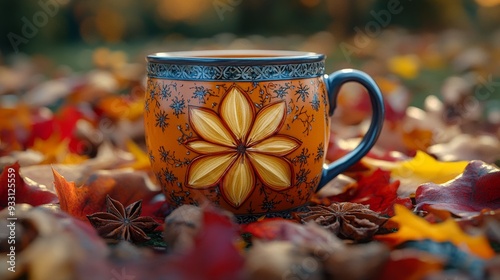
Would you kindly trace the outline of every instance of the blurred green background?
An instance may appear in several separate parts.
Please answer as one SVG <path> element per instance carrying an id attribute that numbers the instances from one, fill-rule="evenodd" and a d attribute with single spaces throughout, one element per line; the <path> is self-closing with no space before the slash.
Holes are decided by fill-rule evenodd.
<path id="1" fill-rule="evenodd" d="M 146 0 L 142 1 L 124 0 L 19 0 L 15 1 L 1 1 L 0 6 L 0 50 L 4 57 L 17 52 L 31 54 L 43 54 L 76 68 L 90 68 L 92 60 L 86 59 L 92 49 L 101 46 L 123 50 L 132 56 L 139 55 L 148 50 L 168 50 L 200 48 L 223 48 L 256 47 L 297 49 L 309 37 L 321 31 L 328 49 L 329 40 L 334 39 L 337 43 L 356 34 L 355 27 L 362 28 L 375 18 L 373 14 L 388 9 L 389 2 L 402 10 L 397 14 L 392 14 L 387 26 L 381 28 L 402 27 L 412 32 L 438 32 L 444 29 L 454 28 L 473 31 L 477 35 L 487 36 L 500 25 L 500 0 L 391 0 L 245 0 Z M 255 46 L 256 41 L 262 44 Z"/>
<path id="2" fill-rule="evenodd" d="M 326 72 L 348 67 L 358 68 L 374 76 L 394 77 L 413 92 L 412 105 L 421 106 L 426 95 L 441 92 L 447 78 L 454 75 L 472 75 L 469 84 L 488 89 L 492 97 L 500 98 L 500 69 L 500 0 L 262 0 L 18 0 L 0 2 L 0 65 L 17 65 L 20 57 L 34 62 L 47 79 L 57 77 L 61 66 L 77 71 L 87 71 L 94 68 L 119 67 L 125 63 L 145 64 L 145 56 L 153 52 L 200 49 L 283 49 L 313 51 L 327 54 Z"/>

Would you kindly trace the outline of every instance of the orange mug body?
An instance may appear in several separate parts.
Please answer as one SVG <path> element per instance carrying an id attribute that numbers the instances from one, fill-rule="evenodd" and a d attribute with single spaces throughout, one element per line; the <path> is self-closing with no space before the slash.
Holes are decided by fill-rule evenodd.
<path id="1" fill-rule="evenodd" d="M 324 172 L 326 150 L 329 140 L 330 112 L 330 102 L 324 75 L 324 59 L 321 55 L 305 60 L 295 59 L 297 52 L 259 52 L 253 53 L 199 52 L 159 53 L 148 57 L 148 76 L 145 103 L 145 133 L 152 169 L 162 187 L 163 192 L 168 202 L 175 206 L 186 204 L 200 205 L 208 201 L 239 215 L 257 216 L 271 213 L 286 212 L 306 204 L 317 189 Z"/>

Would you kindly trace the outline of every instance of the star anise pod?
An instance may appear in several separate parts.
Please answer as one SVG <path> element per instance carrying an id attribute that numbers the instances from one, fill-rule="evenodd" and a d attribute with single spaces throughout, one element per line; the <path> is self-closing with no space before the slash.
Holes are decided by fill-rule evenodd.
<path id="1" fill-rule="evenodd" d="M 107 212 L 98 212 L 87 216 L 90 222 L 97 231 L 100 236 L 107 239 L 123 240 L 140 243 L 151 239 L 145 234 L 151 232 L 159 225 L 152 217 L 141 217 L 140 215 L 142 211 L 142 201 L 140 200 L 131 204 L 125 208 L 119 201 L 113 199 L 108 195 L 106 198 L 106 202 Z"/>
<path id="2" fill-rule="evenodd" d="M 303 223 L 312 221 L 316 223 L 340 237 L 357 241 L 366 241 L 371 239 L 374 234 L 378 231 L 379 227 L 387 221 L 387 218 L 383 217 L 377 212 L 371 210 L 365 205 L 347 202 L 343 202 L 339 203 L 333 203 L 329 206 L 323 205 L 308 206 L 309 211 L 305 212 L 295 213 L 295 216 Z"/>

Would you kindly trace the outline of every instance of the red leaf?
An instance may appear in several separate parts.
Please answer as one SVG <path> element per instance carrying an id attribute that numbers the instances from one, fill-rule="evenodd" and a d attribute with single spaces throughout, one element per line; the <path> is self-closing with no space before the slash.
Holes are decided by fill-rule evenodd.
<path id="1" fill-rule="evenodd" d="M 54 115 L 49 118 L 34 114 L 33 118 L 30 137 L 27 141 L 27 146 L 31 148 L 34 144 L 36 139 L 46 140 L 55 135 L 59 136 L 60 140 L 69 139 L 68 143 L 69 151 L 73 153 L 82 154 L 83 152 L 82 147 L 85 143 L 75 135 L 76 124 L 80 120 L 84 118 L 84 114 L 77 107 L 68 105 L 63 107 Z"/>
<path id="2" fill-rule="evenodd" d="M 423 279 L 430 274 L 438 272 L 442 270 L 444 261 L 440 258 L 431 254 L 412 249 L 405 249 L 403 250 L 396 250 L 391 252 L 390 259 L 385 266 L 376 279 L 416 279 Z"/>
<path id="3" fill-rule="evenodd" d="M 490 203 L 493 203 L 500 198 L 500 171 L 495 171 L 497 172 L 488 173 L 482 176 L 478 179 L 476 183 L 475 188 L 472 194 L 472 199 L 475 201 L 482 201 Z M 495 204 L 500 207 L 500 203 Z"/>
<path id="4" fill-rule="evenodd" d="M 32 184 L 27 184 L 21 176 L 19 170 L 20 166 L 17 162 L 9 166 L 4 167 L 3 171 L 0 176 L 0 210 L 8 206 L 10 201 L 16 204 L 25 203 L 35 206 L 57 202 L 57 196 L 52 192 L 48 190 L 43 186 Z M 15 201 L 12 201 L 14 197 Z"/>
<path id="5" fill-rule="evenodd" d="M 237 227 L 228 216 L 221 213 L 216 209 L 211 207 L 205 207 L 203 213 L 203 221 L 202 228 L 199 232 L 194 241 L 194 247 L 182 257 L 174 259 L 171 267 L 179 270 L 178 275 L 182 275 L 181 279 L 242 279 L 242 269 L 244 265 L 244 259 L 242 255 L 238 250 L 235 243 L 239 236 L 237 231 Z"/>
<path id="6" fill-rule="evenodd" d="M 430 205 L 434 208 L 447 210 L 459 216 L 465 217 L 478 214 L 482 209 L 491 209 L 495 210 L 500 208 L 500 171 L 488 165 L 481 161 L 471 161 L 465 169 L 462 175 L 441 185 L 432 183 L 424 184 L 418 187 L 415 198 L 417 205 L 417 209 L 427 210 Z"/>
<path id="7" fill-rule="evenodd" d="M 348 187 L 346 191 L 336 196 L 329 197 L 330 201 L 341 202 L 349 202 L 358 203 L 366 205 L 369 205 L 370 209 L 383 214 L 394 215 L 394 210 L 393 208 L 394 204 L 401 204 L 408 208 L 412 206 L 410 198 L 399 198 L 397 195 L 397 191 L 399 187 L 399 181 L 390 182 L 390 172 L 377 169 L 374 173 L 369 176 L 363 177 L 350 187 Z"/>
<path id="8" fill-rule="evenodd" d="M 314 245 L 325 248 L 329 246 L 338 247 L 342 246 L 342 242 L 329 232 L 313 223 L 304 225 L 302 224 L 281 218 L 268 218 L 256 222 L 241 226 L 241 232 L 246 233 L 250 233 L 255 238 L 271 241 L 272 240 L 289 241 L 296 244 L 305 245 L 305 244 Z"/>
<path id="9" fill-rule="evenodd" d="M 290 224 L 299 225 L 295 222 L 290 221 L 282 218 L 268 218 L 251 223 L 244 225 L 242 225 L 241 230 L 243 232 L 250 233 L 255 237 L 260 239 L 271 240 L 277 239 L 279 235 L 281 235 L 284 227 Z"/>
<path id="10" fill-rule="evenodd" d="M 75 217 L 82 220 L 87 221 L 86 216 L 98 212 L 105 211 L 106 206 L 105 203 L 106 195 L 109 195 L 124 205 L 128 205 L 138 200 L 142 200 L 147 206 L 158 192 L 149 188 L 145 174 L 141 172 L 114 170 L 116 171 L 98 171 L 92 174 L 82 185 L 78 186 L 73 182 L 69 182 L 54 169 L 53 170 L 55 188 L 59 198 L 61 209 Z M 153 209 L 148 209 L 149 212 L 153 212 Z M 161 205 L 157 205 L 158 209 Z"/>

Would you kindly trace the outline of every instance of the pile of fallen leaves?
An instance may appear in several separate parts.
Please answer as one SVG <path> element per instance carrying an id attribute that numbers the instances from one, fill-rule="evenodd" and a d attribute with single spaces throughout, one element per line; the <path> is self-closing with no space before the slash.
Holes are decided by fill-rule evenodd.
<path id="1" fill-rule="evenodd" d="M 145 76 L 143 64 L 130 63 L 123 53 L 100 48 L 94 52 L 95 69 L 84 73 L 73 72 L 64 67 L 47 66 L 47 61 L 40 58 L 19 58 L 11 65 L 0 66 L 0 137 L 0 234 L 0 279 L 408 279 L 500 279 L 500 110 L 491 104 L 499 103 L 496 92 L 500 54 L 498 49 L 466 45 L 460 36 L 446 33 L 435 37 L 396 34 L 382 46 L 370 45 L 357 54 L 366 61 L 360 68 L 372 74 L 382 90 L 386 100 L 387 114 L 382 134 L 373 150 L 359 162 L 315 194 L 303 212 L 292 212 L 292 219 L 261 217 L 254 223 L 239 224 L 232 214 L 210 205 L 170 207 L 149 168 L 149 157 L 144 146 L 143 107 Z M 362 87 L 349 83 L 342 90 L 333 122 L 327 160 L 334 161 L 355 147 L 366 129 L 370 112 Z M 428 95 L 420 109 L 410 105 L 417 84 L 428 81 L 418 73 L 437 71 L 447 65 L 454 65 L 443 80 L 441 92 Z M 380 48 L 388 50 L 381 55 Z"/>

